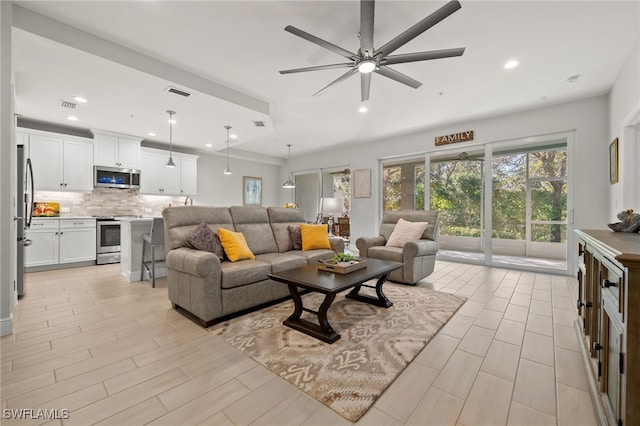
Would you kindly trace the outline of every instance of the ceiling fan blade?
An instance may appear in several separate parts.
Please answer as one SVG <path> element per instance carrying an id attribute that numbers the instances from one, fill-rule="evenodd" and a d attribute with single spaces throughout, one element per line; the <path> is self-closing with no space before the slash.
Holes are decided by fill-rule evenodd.
<path id="1" fill-rule="evenodd" d="M 420 61 L 438 59 L 451 57 L 462 56 L 466 48 L 454 48 L 452 49 L 447 49 L 432 51 L 412 53 L 388 56 L 380 62 L 382 65 L 388 65 Z"/>
<path id="2" fill-rule="evenodd" d="M 452 0 L 442 7 L 410 28 L 375 51 L 374 55 L 380 59 L 384 58 L 413 39 L 449 16 L 461 8 L 460 3 L 456 0 Z"/>
<path id="3" fill-rule="evenodd" d="M 280 74 L 285 74 L 303 72 L 320 70 L 335 69 L 353 67 L 355 63 L 340 63 L 338 64 L 334 64 L 318 66 L 309 67 L 293 69 L 279 71 Z"/>
<path id="4" fill-rule="evenodd" d="M 388 78 L 389 78 L 416 89 L 422 85 L 422 83 L 416 80 L 386 66 L 380 66 L 373 71 Z"/>
<path id="5" fill-rule="evenodd" d="M 285 27 L 285 31 L 289 32 L 302 38 L 313 43 L 325 48 L 346 58 L 354 60 L 357 58 L 357 55 L 349 51 L 331 43 L 317 37 L 304 31 L 290 25 Z"/>
<path id="6" fill-rule="evenodd" d="M 369 56 L 373 56 L 374 51 L 373 46 L 374 25 L 375 5 L 375 0 L 361 0 L 360 27 L 360 51 L 361 55 L 365 55 L 365 52 L 369 51 Z"/>
<path id="7" fill-rule="evenodd" d="M 361 73 L 361 101 L 364 102 L 369 100 L 370 89 L 371 81 L 371 73 Z"/>
<path id="8" fill-rule="evenodd" d="M 343 81 L 355 74 L 358 70 L 358 69 L 354 67 L 354 68 L 348 71 L 337 79 L 332 82 L 314 94 L 313 96 L 318 96 L 327 91 L 330 87 Z"/>

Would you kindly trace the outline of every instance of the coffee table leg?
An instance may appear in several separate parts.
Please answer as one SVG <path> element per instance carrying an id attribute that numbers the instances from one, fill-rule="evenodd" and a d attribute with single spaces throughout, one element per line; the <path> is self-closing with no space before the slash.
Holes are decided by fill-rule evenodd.
<path id="1" fill-rule="evenodd" d="M 339 339 L 340 335 L 334 331 L 327 319 L 327 312 L 335 298 L 335 294 L 325 294 L 325 298 L 317 312 L 304 308 L 301 298 L 296 285 L 290 283 L 289 288 L 294 304 L 294 312 L 282 324 L 328 343 L 332 343 Z M 306 311 L 317 315 L 318 319 L 319 325 L 301 318 L 302 311 Z"/>
<path id="2" fill-rule="evenodd" d="M 356 286 L 344 297 L 351 299 L 387 308 L 393 306 L 393 302 L 390 301 L 384 294 L 382 290 L 382 286 L 386 281 L 390 273 L 386 273 L 378 278 L 375 288 L 376 290 L 377 298 L 372 296 L 359 294 L 360 289 L 361 285 Z"/>

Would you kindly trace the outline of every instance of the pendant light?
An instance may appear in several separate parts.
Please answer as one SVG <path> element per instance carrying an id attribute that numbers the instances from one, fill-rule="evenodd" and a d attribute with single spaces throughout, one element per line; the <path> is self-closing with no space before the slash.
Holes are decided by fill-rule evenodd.
<path id="1" fill-rule="evenodd" d="M 168 121 L 170 125 L 170 155 L 165 167 L 170 168 L 174 168 L 177 166 L 176 165 L 173 160 L 172 155 L 172 127 L 175 122 L 176 121 L 172 118 L 175 113 L 175 112 L 170 110 L 166 110 L 169 115 L 169 119 Z"/>
<path id="2" fill-rule="evenodd" d="M 291 170 L 291 157 L 290 153 L 291 149 L 291 144 L 287 144 L 289 153 L 288 154 L 289 175 L 286 180 L 282 186 L 283 188 L 290 189 L 295 188 L 295 184 L 292 179 Z"/>
<path id="3" fill-rule="evenodd" d="M 232 126 L 226 125 L 224 127 L 226 130 L 227 134 L 226 145 L 227 143 L 226 162 L 226 169 L 224 170 L 224 174 L 226 175 L 230 175 L 232 174 L 231 170 L 229 166 L 229 132 Z"/>

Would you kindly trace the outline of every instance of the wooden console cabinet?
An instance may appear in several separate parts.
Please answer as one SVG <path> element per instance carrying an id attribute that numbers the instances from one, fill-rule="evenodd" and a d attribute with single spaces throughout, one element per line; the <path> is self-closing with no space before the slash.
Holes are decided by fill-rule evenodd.
<path id="1" fill-rule="evenodd" d="M 591 389 L 596 413 L 601 424 L 625 426 L 640 425 L 640 233 L 618 233 L 606 230 L 577 230 L 579 263 L 578 270 L 579 293 L 577 303 L 585 357 L 590 375 Z"/>

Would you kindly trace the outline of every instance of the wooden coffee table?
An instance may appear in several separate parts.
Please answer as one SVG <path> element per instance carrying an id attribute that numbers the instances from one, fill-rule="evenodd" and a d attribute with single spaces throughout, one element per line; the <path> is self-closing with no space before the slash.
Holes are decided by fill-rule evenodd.
<path id="1" fill-rule="evenodd" d="M 338 293 L 348 289 L 353 289 L 344 297 L 387 308 L 394 304 L 383 294 L 382 287 L 391 272 L 403 266 L 404 263 L 374 259 L 367 259 L 367 267 L 347 274 L 339 274 L 318 269 L 318 264 L 307 265 L 302 267 L 271 274 L 268 276 L 273 280 L 287 284 L 294 303 L 294 312 L 283 324 L 328 343 L 332 343 L 339 339 L 340 335 L 334 331 L 327 319 L 327 312 Z M 325 298 L 318 311 L 314 311 L 304 307 L 300 293 L 300 288 L 325 294 Z M 319 325 L 301 318 L 303 311 L 317 315 Z M 359 292 L 362 286 L 375 288 L 377 297 L 361 294 Z M 377 278 L 375 287 L 362 283 Z"/>

